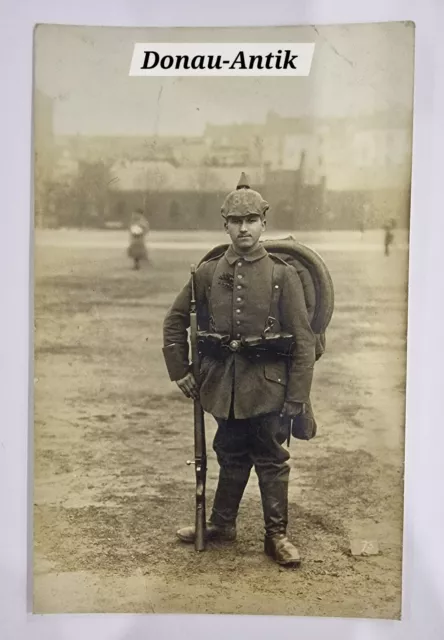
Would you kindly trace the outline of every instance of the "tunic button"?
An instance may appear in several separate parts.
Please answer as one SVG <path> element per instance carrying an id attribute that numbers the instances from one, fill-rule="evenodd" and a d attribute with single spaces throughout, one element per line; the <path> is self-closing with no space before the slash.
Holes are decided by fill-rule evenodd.
<path id="1" fill-rule="evenodd" d="M 237 336 L 235 337 L 240 338 L 241 336 L 241 334 L 239 333 L 235 335 Z"/>
<path id="2" fill-rule="evenodd" d="M 275 289 L 279 289 L 279 285 L 275 285 L 274 289 L 275 287 Z"/>
<path id="3" fill-rule="evenodd" d="M 242 262 L 240 262 L 242 261 L 238 262 L 238 266 L 241 267 L 242 266 Z"/>
<path id="4" fill-rule="evenodd" d="M 238 274 L 237 277 L 238 279 L 242 279 L 243 277 L 243 275 L 242 274 Z"/>
<path id="5" fill-rule="evenodd" d="M 237 314 L 241 313 L 241 310 L 240 309 L 236 309 L 236 313 L 239 313 Z"/>
<path id="6" fill-rule="evenodd" d="M 237 289 L 240 290 L 242 289 L 242 286 L 241 285 L 237 285 Z"/>
<path id="7" fill-rule="evenodd" d="M 237 297 L 236 300 L 237 302 L 241 302 L 242 300 L 242 298 L 241 297 Z"/>
<path id="8" fill-rule="evenodd" d="M 237 320 L 236 323 L 236 325 L 240 325 L 241 324 L 240 320 Z"/>

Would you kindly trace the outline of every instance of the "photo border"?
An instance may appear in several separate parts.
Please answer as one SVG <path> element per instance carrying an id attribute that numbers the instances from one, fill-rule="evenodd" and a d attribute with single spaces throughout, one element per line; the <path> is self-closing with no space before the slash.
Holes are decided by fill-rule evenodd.
<path id="1" fill-rule="evenodd" d="M 441 543 L 444 526 L 444 507 L 441 495 L 444 484 L 442 410 L 440 320 L 444 317 L 443 288 L 440 276 L 444 217 L 440 211 L 444 100 L 444 72 L 438 61 L 444 59 L 444 43 L 439 29 L 443 27 L 444 5 L 440 0 L 373 0 L 369 5 L 351 0 L 274 1 L 265 7 L 248 0 L 242 3 L 226 0 L 216 7 L 200 0 L 191 5 L 179 2 L 81 0 L 72 5 L 51 0 L 13 2 L 3 1 L 0 45 L 3 98 L 0 138 L 3 142 L 1 178 L 4 208 L 0 220 L 4 248 L 0 255 L 0 273 L 3 309 L 0 319 L 1 352 L 0 501 L 0 633 L 5 640 L 28 638 L 60 639 L 81 638 L 179 638 L 211 636 L 212 640 L 226 637 L 285 638 L 323 638 L 347 640 L 365 638 L 416 640 L 420 635 L 430 640 L 441 637 L 444 621 L 444 556 Z M 30 615 L 29 586 L 32 528 L 32 421 L 29 402 L 32 379 L 32 223 L 31 208 L 32 176 L 31 128 L 32 118 L 32 42 L 34 23 L 121 26 L 263 26 L 344 24 L 408 20 L 416 23 L 412 202 L 410 235 L 405 502 L 404 520 L 403 621 L 259 616 L 102 614 L 80 615 Z"/>

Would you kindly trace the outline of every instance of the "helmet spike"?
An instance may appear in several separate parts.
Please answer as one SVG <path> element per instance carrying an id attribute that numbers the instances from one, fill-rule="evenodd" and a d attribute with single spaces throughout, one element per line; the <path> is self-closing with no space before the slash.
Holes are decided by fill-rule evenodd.
<path id="1" fill-rule="evenodd" d="M 250 185 L 249 180 L 245 173 L 246 172 L 242 172 L 238 183 L 236 189 L 249 189 Z"/>

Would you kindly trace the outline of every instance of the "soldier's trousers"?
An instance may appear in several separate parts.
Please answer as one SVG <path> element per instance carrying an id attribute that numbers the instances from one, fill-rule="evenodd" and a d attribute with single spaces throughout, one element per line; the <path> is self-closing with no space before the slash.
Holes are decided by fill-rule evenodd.
<path id="1" fill-rule="evenodd" d="M 210 521 L 220 526 L 234 525 L 240 504 L 253 465 L 258 477 L 263 507 L 266 535 L 270 536 L 286 532 L 288 517 L 288 495 L 289 467 L 287 462 L 289 458 L 289 451 L 282 445 L 288 437 L 287 427 L 282 424 L 279 414 L 275 413 L 247 419 L 217 419 L 218 426 L 213 445 L 220 467 L 219 480 Z"/>

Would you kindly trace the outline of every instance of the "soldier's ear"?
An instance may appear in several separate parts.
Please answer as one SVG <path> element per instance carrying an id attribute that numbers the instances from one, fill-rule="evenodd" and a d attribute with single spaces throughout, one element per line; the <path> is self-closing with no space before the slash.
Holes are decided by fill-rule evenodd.
<path id="1" fill-rule="evenodd" d="M 227 222 L 226 220 L 224 223 L 224 228 L 226 233 L 228 233 L 228 229 Z"/>
<path id="2" fill-rule="evenodd" d="M 266 227 L 266 221 L 265 217 L 262 221 L 262 231 L 265 231 Z"/>

